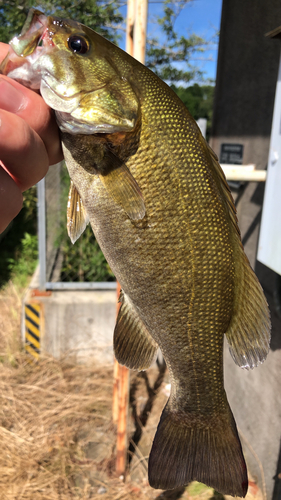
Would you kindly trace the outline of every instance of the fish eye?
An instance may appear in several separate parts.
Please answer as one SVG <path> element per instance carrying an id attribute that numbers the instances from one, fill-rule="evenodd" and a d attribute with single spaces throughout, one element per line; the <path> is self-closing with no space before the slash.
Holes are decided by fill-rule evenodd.
<path id="1" fill-rule="evenodd" d="M 85 54 L 89 49 L 89 44 L 88 42 L 83 36 L 79 35 L 72 35 L 68 40 L 68 45 L 71 50 L 75 53 L 80 54 Z"/>

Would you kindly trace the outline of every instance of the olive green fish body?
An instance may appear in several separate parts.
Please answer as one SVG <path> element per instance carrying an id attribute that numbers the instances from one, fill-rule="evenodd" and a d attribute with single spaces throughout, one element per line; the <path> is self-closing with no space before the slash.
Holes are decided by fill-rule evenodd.
<path id="1" fill-rule="evenodd" d="M 182 104 L 163 85 L 151 92 L 147 81 L 148 91 L 144 92 L 141 107 L 142 124 L 137 152 L 131 156 L 129 152 L 122 157 L 141 189 L 146 207 L 145 220 L 133 223 L 127 215 L 108 195 L 98 176 L 89 174 L 85 178 L 84 157 L 72 159 L 73 136 L 63 136 L 66 159 L 72 180 L 77 185 L 93 229 L 106 258 L 121 284 L 122 288 L 150 334 L 160 347 L 168 366 L 172 382 L 172 392 L 166 411 L 175 415 L 175 430 L 156 439 L 150 462 L 150 482 L 154 487 L 170 489 L 194 479 L 210 484 L 220 491 L 243 495 L 246 488 L 246 471 L 234 421 L 227 402 L 223 386 L 223 338 L 232 317 L 234 300 L 235 270 L 233 242 L 238 235 L 230 219 L 228 206 L 216 177 L 212 175 L 212 159 L 196 125 Z M 240 480 L 239 491 L 232 478 L 215 477 L 217 470 L 211 470 L 209 463 L 218 455 L 224 470 L 229 448 L 236 449 L 239 463 L 234 471 Z M 191 441 L 190 433 L 199 425 L 202 447 L 195 445 L 182 451 L 182 459 L 186 465 L 196 464 L 183 474 L 179 466 L 181 445 Z M 227 435 L 225 428 L 230 433 L 228 446 L 221 452 L 208 454 L 202 433 L 209 434 L 220 451 L 222 435 Z M 122 341 L 115 352 L 120 361 L 130 366 L 131 351 L 123 353 Z M 160 454 L 166 442 L 170 443 L 166 459 Z M 202 459 L 195 460 L 196 448 Z"/>
<path id="2" fill-rule="evenodd" d="M 270 327 L 268 308 L 261 288 L 243 251 L 232 197 L 215 155 L 205 141 L 192 117 L 171 89 L 146 68 L 115 46 L 79 23 L 44 17 L 39 11 L 32 11 L 33 21 L 25 26 L 24 33 L 11 43 L 15 53 L 21 44 L 33 56 L 26 56 L 22 71 L 17 56 L 11 73 L 13 55 L 7 57 L 2 65 L 2 71 L 19 80 L 38 84 L 39 72 L 41 94 L 48 104 L 55 109 L 60 128 L 64 153 L 71 180 L 68 208 L 68 231 L 73 242 L 81 234 L 89 220 L 106 258 L 122 287 L 121 303 L 114 334 L 114 351 L 119 362 L 133 369 L 147 369 L 154 360 L 159 346 L 167 363 L 171 379 L 171 394 L 160 420 L 149 459 L 149 482 L 155 488 L 171 489 L 194 480 L 204 482 L 222 493 L 245 496 L 247 489 L 247 472 L 235 423 L 223 387 L 223 341 L 225 333 L 232 357 L 237 364 L 246 368 L 252 368 L 265 359 L 269 347 Z M 36 41 L 37 31 L 47 49 L 32 52 L 27 42 L 29 36 L 33 48 Z"/>
<path id="3" fill-rule="evenodd" d="M 73 183 L 79 187 L 79 192 L 95 233 L 106 257 L 126 293 L 164 353 L 168 363 L 176 338 L 191 354 L 191 359 L 197 358 L 207 371 L 206 356 L 211 360 L 211 368 L 221 372 L 221 362 L 217 363 L 217 354 L 222 352 L 221 343 L 231 318 L 234 290 L 234 261 L 231 240 L 231 226 L 225 200 L 220 196 L 220 190 L 209 169 L 210 156 L 203 142 L 200 150 L 197 144 L 201 139 L 199 130 L 181 103 L 163 87 L 143 98 L 142 111 L 142 123 L 138 151 L 131 156 L 125 154 L 123 158 L 142 191 L 146 207 L 146 215 L 142 221 L 132 222 L 125 212 L 116 205 L 103 186 L 98 175 L 84 174 L 84 150 L 80 160 L 77 155 L 72 159 L 71 148 L 81 137 L 62 134 L 68 166 Z M 89 149 L 89 143 L 96 139 L 87 137 L 85 150 Z M 178 370 L 181 374 L 187 354 L 183 353 L 183 367 Z M 175 357 L 179 359 L 181 352 L 176 348 Z M 210 374 L 209 369 L 205 376 L 207 384 Z M 212 339 L 212 349 L 206 339 Z M 168 104 L 166 113 L 164 106 L 165 100 Z M 158 118 L 156 112 L 157 108 L 161 110 Z M 181 128 L 177 132 L 177 121 Z M 206 342 L 210 350 L 207 355 Z M 171 346 L 168 338 L 173 339 Z M 218 379 L 221 385 L 221 375 Z"/>

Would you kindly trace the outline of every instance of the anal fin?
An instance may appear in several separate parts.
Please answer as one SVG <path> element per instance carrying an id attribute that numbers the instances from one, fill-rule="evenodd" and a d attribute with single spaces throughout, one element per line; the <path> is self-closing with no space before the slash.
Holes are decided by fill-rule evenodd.
<path id="1" fill-rule="evenodd" d="M 140 370 L 138 371 L 145 370 L 151 366 L 156 357 L 158 346 L 139 317 L 128 297 L 121 291 L 119 300 L 121 303 L 116 323 L 114 334 L 114 350 L 117 361 L 122 365 L 124 365 L 131 369 Z"/>

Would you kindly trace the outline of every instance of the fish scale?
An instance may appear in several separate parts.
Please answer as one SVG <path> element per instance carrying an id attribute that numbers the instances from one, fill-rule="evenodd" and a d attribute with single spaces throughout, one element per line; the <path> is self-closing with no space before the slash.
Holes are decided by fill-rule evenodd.
<path id="1" fill-rule="evenodd" d="M 204 140 L 195 122 L 183 104 L 165 83 L 134 59 L 88 28 L 73 21 L 48 17 L 36 10 L 31 10 L 22 34 L 11 41 L 11 49 L 0 69 L 5 74 L 35 88 L 41 76 L 40 91 L 47 104 L 54 109 L 61 132 L 63 150 L 71 181 L 67 215 L 69 236 L 73 242 L 80 236 L 89 221 L 106 258 L 122 287 L 121 302 L 114 333 L 114 352 L 119 362 L 133 369 L 143 370 L 149 367 L 155 358 L 159 346 L 167 363 L 171 380 L 171 394 L 161 416 L 150 454 L 148 468 L 149 482 L 154 488 L 172 489 L 196 480 L 207 484 L 224 494 L 245 496 L 247 489 L 247 471 L 235 423 L 223 386 L 223 340 L 226 335 L 232 357 L 237 364 L 248 369 L 264 361 L 269 348 L 270 324 L 268 308 L 263 292 L 243 250 L 233 200 L 216 156 Z M 42 40 L 43 46 L 37 51 L 36 39 Z"/>

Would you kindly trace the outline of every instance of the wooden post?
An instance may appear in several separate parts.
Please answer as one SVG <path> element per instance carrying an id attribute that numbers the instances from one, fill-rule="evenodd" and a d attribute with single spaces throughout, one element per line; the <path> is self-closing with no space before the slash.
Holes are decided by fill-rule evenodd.
<path id="1" fill-rule="evenodd" d="M 135 0 L 128 0 L 127 3 L 127 15 L 126 36 L 126 52 L 131 55 L 133 56 L 134 54 L 134 44 L 133 40 L 134 32 L 135 8 Z"/>
<path id="2" fill-rule="evenodd" d="M 133 54 L 134 58 L 141 62 L 143 64 L 145 63 L 146 41 L 147 20 L 148 4 L 148 0 L 135 0 L 135 14 L 134 35 L 134 44 Z"/>
<path id="3" fill-rule="evenodd" d="M 118 421 L 118 417 L 119 411 L 118 407 L 119 403 L 119 364 L 115 358 L 114 360 L 114 364 L 113 383 L 113 406 L 112 410 L 113 420 L 114 425 L 117 425 Z"/>
<path id="4" fill-rule="evenodd" d="M 127 462 L 127 450 L 128 446 L 127 439 L 127 428 L 128 410 L 129 388 L 129 370 L 124 366 L 119 365 L 118 368 L 119 373 L 118 374 L 118 396 L 119 394 L 118 403 L 118 411 L 117 434 L 117 447 L 116 470 L 117 474 L 125 479 L 126 468 Z"/>
<path id="5" fill-rule="evenodd" d="M 114 372 L 113 395 L 113 421 L 116 426 L 117 424 L 117 446 L 116 471 L 119 476 L 121 475 L 125 478 L 127 458 L 127 425 L 128 411 L 129 389 L 129 370 L 125 366 L 121 366 L 115 359 L 114 364 Z M 117 298 L 118 300 L 121 288 L 119 283 L 117 283 Z M 117 301 L 117 316 L 120 308 L 120 303 Z"/>
<path id="6" fill-rule="evenodd" d="M 126 367 L 122 366 L 115 360 L 114 367 L 113 402 L 113 421 L 117 428 L 117 448 L 116 471 L 119 476 L 121 475 L 125 478 L 127 459 L 127 424 L 129 396 L 129 371 Z M 145 58 L 146 36 L 147 12 L 147 8 L 148 0 L 127 0 L 127 17 L 126 40 L 126 51 L 144 64 Z M 117 287 L 117 296 L 119 299 L 120 290 L 120 286 L 118 282 Z M 117 316 L 121 305 L 117 302 Z"/>

